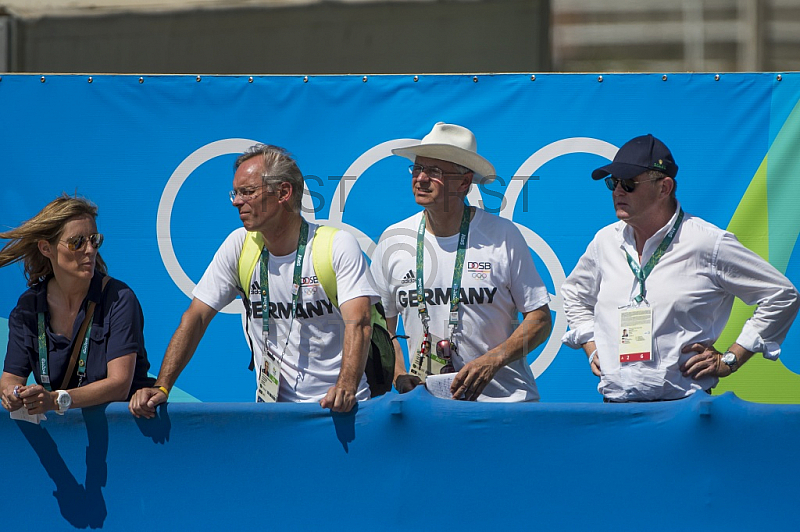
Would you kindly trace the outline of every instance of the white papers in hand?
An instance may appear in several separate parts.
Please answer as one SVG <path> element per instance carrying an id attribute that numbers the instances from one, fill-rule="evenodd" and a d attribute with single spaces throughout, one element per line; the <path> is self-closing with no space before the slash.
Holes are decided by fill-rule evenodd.
<path id="1" fill-rule="evenodd" d="M 453 399 L 451 391 L 450 391 L 452 383 L 457 373 L 451 373 L 436 375 L 428 375 L 425 381 L 425 386 L 428 392 L 432 394 L 433 396 L 445 399 Z"/>
<path id="2" fill-rule="evenodd" d="M 38 425 L 42 421 L 48 420 L 44 414 L 29 414 L 26 408 L 23 407 L 11 412 L 10 413 L 10 418 L 16 420 L 26 421 Z"/>

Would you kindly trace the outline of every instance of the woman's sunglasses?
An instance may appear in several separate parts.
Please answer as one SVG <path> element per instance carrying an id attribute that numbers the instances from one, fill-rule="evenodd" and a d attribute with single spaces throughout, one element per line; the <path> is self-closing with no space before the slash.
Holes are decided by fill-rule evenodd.
<path id="1" fill-rule="evenodd" d="M 64 240 L 67 246 L 70 251 L 78 251 L 83 249 L 87 242 L 91 242 L 92 246 L 96 249 L 100 248 L 104 240 L 104 235 L 97 233 L 86 236 L 84 235 L 77 235 Z"/>

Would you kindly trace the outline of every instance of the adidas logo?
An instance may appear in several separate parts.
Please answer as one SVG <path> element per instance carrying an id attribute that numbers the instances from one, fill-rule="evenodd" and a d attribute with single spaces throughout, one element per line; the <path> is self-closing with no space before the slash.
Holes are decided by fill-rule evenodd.
<path id="1" fill-rule="evenodd" d="M 416 279 L 415 275 L 413 271 L 414 270 L 409 270 L 406 274 L 401 281 L 401 284 L 405 284 L 414 283 Z"/>

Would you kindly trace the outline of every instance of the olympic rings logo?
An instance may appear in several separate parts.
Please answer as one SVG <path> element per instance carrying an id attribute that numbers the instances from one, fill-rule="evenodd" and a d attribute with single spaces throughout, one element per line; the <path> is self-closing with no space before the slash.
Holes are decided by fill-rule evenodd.
<path id="1" fill-rule="evenodd" d="M 473 272 L 472 274 L 472 278 L 476 279 L 483 280 L 487 279 L 488 275 L 487 273 L 481 272 Z"/>

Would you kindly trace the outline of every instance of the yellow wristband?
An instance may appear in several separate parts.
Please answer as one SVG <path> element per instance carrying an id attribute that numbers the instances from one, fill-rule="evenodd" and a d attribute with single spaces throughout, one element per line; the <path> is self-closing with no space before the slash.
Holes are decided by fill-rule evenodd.
<path id="1" fill-rule="evenodd" d="M 167 397 L 168 399 L 169 395 L 169 391 L 163 386 L 156 386 L 158 387 L 154 387 L 164 393 Z"/>

